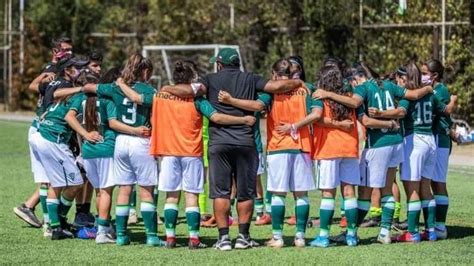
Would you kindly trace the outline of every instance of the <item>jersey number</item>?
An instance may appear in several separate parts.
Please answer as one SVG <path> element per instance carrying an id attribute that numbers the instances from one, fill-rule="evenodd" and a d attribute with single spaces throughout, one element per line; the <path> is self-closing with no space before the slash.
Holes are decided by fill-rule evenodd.
<path id="1" fill-rule="evenodd" d="M 387 91 L 385 91 L 385 100 L 386 108 L 385 110 L 390 110 L 394 109 L 394 103 L 392 98 L 389 92 Z M 376 98 L 378 105 L 378 109 L 382 111 L 384 110 L 381 98 L 380 94 L 378 92 L 373 96 Z"/>
<path id="2" fill-rule="evenodd" d="M 430 102 L 424 102 L 422 103 L 418 102 L 415 106 L 416 116 L 415 125 L 426 124 L 428 124 L 432 122 L 432 103 Z"/>
<path id="3" fill-rule="evenodd" d="M 131 125 L 135 124 L 136 120 L 136 116 L 137 104 L 131 101 L 127 98 L 124 98 L 123 103 L 124 106 L 127 107 L 127 111 L 126 109 L 127 114 L 126 115 L 122 115 L 122 121 L 127 124 Z"/>

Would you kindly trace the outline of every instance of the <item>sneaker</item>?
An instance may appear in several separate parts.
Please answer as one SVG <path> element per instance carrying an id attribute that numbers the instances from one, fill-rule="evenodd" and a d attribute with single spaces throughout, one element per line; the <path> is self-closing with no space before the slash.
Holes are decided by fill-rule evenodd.
<path id="1" fill-rule="evenodd" d="M 228 236 L 223 236 L 223 237 L 218 239 L 218 241 L 214 244 L 214 248 L 217 250 L 224 251 L 228 251 L 232 250 L 232 245 L 231 241 Z"/>
<path id="2" fill-rule="evenodd" d="M 136 225 L 138 222 L 138 217 L 137 213 L 134 209 L 130 209 L 129 215 L 127 223 L 129 225 Z"/>
<path id="3" fill-rule="evenodd" d="M 28 208 L 25 204 L 21 204 L 20 206 L 13 208 L 14 213 L 16 214 L 18 218 L 22 219 L 23 221 L 36 228 L 40 228 L 42 227 L 42 223 L 41 222 L 36 216 L 33 209 Z"/>
<path id="4" fill-rule="evenodd" d="M 295 238 L 294 243 L 295 247 L 302 248 L 304 248 L 306 245 L 305 239 L 303 238 Z"/>
<path id="5" fill-rule="evenodd" d="M 201 221 L 201 226 L 207 228 L 213 228 L 217 226 L 216 220 L 214 216 L 213 216 L 206 221 L 202 222 Z"/>
<path id="6" fill-rule="evenodd" d="M 276 239 L 272 237 L 272 238 L 264 244 L 268 247 L 278 248 L 282 248 L 284 245 L 284 240 L 282 238 L 278 239 Z"/>
<path id="7" fill-rule="evenodd" d="M 360 226 L 361 228 L 378 227 L 380 226 L 380 217 L 374 217 L 376 218 L 371 218 L 367 220 L 364 221 Z"/>
<path id="8" fill-rule="evenodd" d="M 344 231 L 339 234 L 335 236 L 331 237 L 329 237 L 330 241 L 338 243 L 346 243 L 346 232 Z"/>
<path id="9" fill-rule="evenodd" d="M 319 247 L 326 248 L 328 247 L 330 242 L 328 237 L 323 237 L 319 236 L 312 241 L 311 241 L 309 245 L 313 247 Z"/>
<path id="10" fill-rule="evenodd" d="M 447 235 L 448 235 L 446 227 L 443 231 L 443 229 L 435 228 L 435 232 L 437 236 L 438 241 L 439 240 L 442 240 L 447 239 Z"/>
<path id="11" fill-rule="evenodd" d="M 188 244 L 189 249 L 200 249 L 207 248 L 208 246 L 200 241 L 198 238 L 190 238 Z"/>
<path id="12" fill-rule="evenodd" d="M 437 235 L 435 231 L 428 231 L 426 230 L 424 231 L 420 234 L 421 238 L 421 240 L 426 241 L 436 241 L 437 239 Z"/>
<path id="13" fill-rule="evenodd" d="M 111 234 L 104 232 L 99 232 L 96 237 L 95 240 L 96 244 L 101 244 L 116 243 L 116 241 Z"/>
<path id="14" fill-rule="evenodd" d="M 377 238 L 377 242 L 381 243 L 382 244 L 391 244 L 392 240 L 389 234 L 383 235 L 384 234 L 379 234 Z"/>
<path id="15" fill-rule="evenodd" d="M 70 231 L 63 229 L 59 227 L 59 228 L 52 229 L 51 238 L 51 240 L 58 240 L 65 239 L 74 238 L 74 235 Z"/>
<path id="16" fill-rule="evenodd" d="M 116 245 L 121 246 L 129 245 L 130 243 L 130 239 L 128 235 L 118 235 L 116 239 Z"/>
<path id="17" fill-rule="evenodd" d="M 82 239 L 95 239 L 97 235 L 97 229 L 94 227 L 81 227 L 77 232 L 77 238 Z"/>
<path id="18" fill-rule="evenodd" d="M 399 242 L 417 243 L 419 243 L 421 239 L 419 233 L 413 233 L 413 234 L 407 231 L 406 232 L 402 234 L 395 237 L 392 240 Z"/>
<path id="19" fill-rule="evenodd" d="M 176 246 L 176 238 L 174 237 L 167 237 L 166 240 L 166 247 L 169 248 L 175 248 Z"/>
<path id="20" fill-rule="evenodd" d="M 346 237 L 346 242 L 347 246 L 353 247 L 358 245 L 358 239 L 356 235 L 347 235 L 346 233 L 345 239 Z"/>
<path id="21" fill-rule="evenodd" d="M 87 213 L 76 213 L 75 218 L 73 224 L 76 227 L 90 227 L 94 226 L 94 222 L 91 223 L 90 219 Z"/>
<path id="22" fill-rule="evenodd" d="M 259 244 L 251 239 L 250 236 L 245 237 L 243 234 L 239 234 L 236 240 L 234 248 L 237 249 L 245 249 L 257 247 L 259 246 Z"/>
<path id="23" fill-rule="evenodd" d="M 151 235 L 153 236 L 147 236 L 146 243 L 146 245 L 156 247 L 165 247 L 167 246 L 167 242 L 162 240 L 157 236 Z"/>
<path id="24" fill-rule="evenodd" d="M 342 217 L 339 224 L 340 227 L 343 228 L 347 227 L 347 219 L 346 217 Z"/>
<path id="25" fill-rule="evenodd" d="M 43 224 L 42 229 L 43 227 L 43 236 L 47 238 L 51 238 L 52 236 L 52 230 L 49 224 L 45 223 L 47 224 Z"/>
<path id="26" fill-rule="evenodd" d="M 266 213 L 262 215 L 255 223 L 256 226 L 268 225 L 271 224 L 271 216 L 268 214 Z"/>
<path id="27" fill-rule="evenodd" d="M 296 216 L 292 216 L 286 220 L 286 223 L 289 225 L 296 225 Z"/>
<path id="28" fill-rule="evenodd" d="M 394 230 L 399 232 L 402 233 L 407 230 L 408 226 L 408 223 L 406 221 L 400 222 L 397 221 L 392 224 L 392 229 L 394 229 Z"/>

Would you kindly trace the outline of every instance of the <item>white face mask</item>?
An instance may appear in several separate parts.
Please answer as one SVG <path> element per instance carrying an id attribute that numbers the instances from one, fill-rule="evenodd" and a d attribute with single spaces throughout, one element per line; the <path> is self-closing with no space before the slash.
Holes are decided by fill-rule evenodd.
<path id="1" fill-rule="evenodd" d="M 429 75 L 422 75 L 422 76 L 421 80 L 423 84 L 431 84 L 432 82 L 431 76 Z"/>

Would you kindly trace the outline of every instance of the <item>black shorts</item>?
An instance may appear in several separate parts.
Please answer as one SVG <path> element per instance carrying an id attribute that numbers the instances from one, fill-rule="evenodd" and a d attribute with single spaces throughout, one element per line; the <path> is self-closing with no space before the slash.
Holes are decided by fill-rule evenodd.
<path id="1" fill-rule="evenodd" d="M 209 164 L 210 199 L 223 198 L 230 199 L 231 195 L 233 179 L 235 180 L 237 189 L 236 198 L 238 201 L 242 201 L 256 198 L 256 182 L 257 170 L 259 161 L 257 152 L 255 147 L 230 145 L 211 145 L 208 150 Z"/>

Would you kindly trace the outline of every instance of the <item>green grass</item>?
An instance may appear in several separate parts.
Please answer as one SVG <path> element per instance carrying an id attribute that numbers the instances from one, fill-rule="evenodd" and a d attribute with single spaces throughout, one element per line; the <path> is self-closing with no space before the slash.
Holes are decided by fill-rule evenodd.
<path id="1" fill-rule="evenodd" d="M 433 243 L 424 242 L 418 245 L 398 244 L 384 246 L 372 243 L 378 229 L 363 229 L 359 231 L 362 243 L 359 247 L 353 248 L 338 246 L 325 249 L 308 248 L 304 249 L 297 249 L 291 246 L 278 250 L 267 248 L 259 248 L 251 250 L 224 253 L 211 249 L 191 251 L 186 248 L 179 248 L 172 250 L 144 246 L 144 234 L 142 226 L 132 227 L 132 245 L 125 247 L 117 247 L 113 245 L 96 245 L 94 241 L 80 240 L 51 241 L 43 238 L 41 230 L 28 227 L 13 214 L 12 208 L 27 198 L 34 190 L 30 167 L 27 142 L 28 124 L 20 123 L 0 122 L 0 167 L 1 200 L 0 209 L 0 264 L 50 264 L 55 263 L 66 264 L 103 264 L 107 263 L 118 264 L 132 263 L 145 264 L 219 264 L 223 263 L 264 264 L 328 264 L 332 263 L 343 264 L 381 264 L 385 263 L 394 264 L 443 264 L 447 263 L 462 264 L 472 264 L 474 260 L 474 210 L 472 198 L 474 179 L 472 169 L 450 170 L 449 181 L 450 198 L 451 203 L 448 220 L 450 239 Z M 268 239 L 271 233 L 271 226 L 259 227 L 251 227 L 252 236 L 261 243 Z M 217 234 L 217 229 L 202 229 L 201 234 L 204 242 L 212 246 Z M 186 225 L 182 222 L 178 227 L 178 241 L 184 244 L 187 236 Z M 310 192 L 312 205 L 311 216 L 317 216 L 318 192 Z M 294 227 L 285 226 L 284 234 L 288 245 L 292 243 Z M 307 237 L 312 237 L 317 233 L 317 228 L 310 228 L 307 233 Z M 336 235 L 341 229 L 335 224 L 330 231 Z M 160 198 L 159 210 L 162 210 L 163 199 Z M 236 228 L 232 228 L 231 235 L 236 236 Z M 160 236 L 163 236 L 163 227 L 159 226 Z M 293 212 L 293 208 L 287 207 L 289 214 Z M 292 205 L 294 200 L 290 199 L 288 205 Z M 36 211 L 40 218 L 40 207 Z"/>

